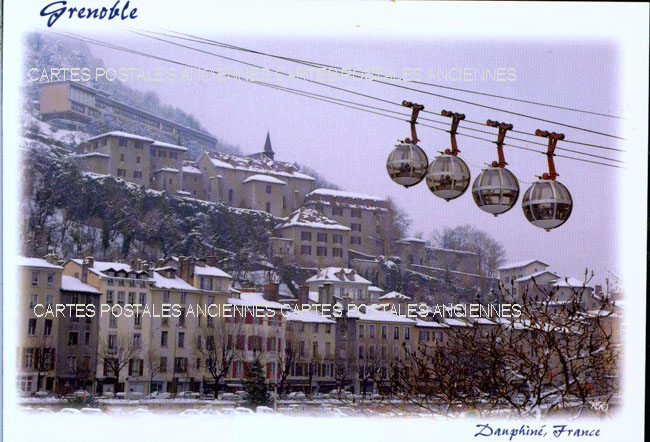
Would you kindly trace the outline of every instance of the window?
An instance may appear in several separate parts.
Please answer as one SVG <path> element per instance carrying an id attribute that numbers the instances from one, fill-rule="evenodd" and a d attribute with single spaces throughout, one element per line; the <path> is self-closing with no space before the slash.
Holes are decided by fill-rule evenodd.
<path id="1" fill-rule="evenodd" d="M 187 358 L 180 357 L 176 357 L 175 360 L 175 372 L 178 373 L 185 373 L 187 370 Z"/>
<path id="2" fill-rule="evenodd" d="M 133 336 L 133 347 L 136 348 L 140 348 L 141 346 L 141 335 L 138 333 L 134 333 Z"/>
<path id="3" fill-rule="evenodd" d="M 203 346 L 202 345 L 202 337 L 203 336 L 199 335 L 197 337 L 197 349 L 200 350 L 201 350 Z"/>
<path id="4" fill-rule="evenodd" d="M 177 341 L 179 349 L 184 347 L 185 335 L 185 333 L 183 332 L 179 332 L 178 335 L 178 341 Z"/>
<path id="5" fill-rule="evenodd" d="M 363 324 L 359 324 L 358 327 L 358 336 L 359 338 L 363 338 L 364 336 L 364 326 Z"/>
<path id="6" fill-rule="evenodd" d="M 139 328 L 141 327 L 141 323 L 142 313 L 138 312 L 139 313 L 135 313 L 134 318 L 134 324 L 135 328 Z"/>
<path id="7" fill-rule="evenodd" d="M 360 218 L 361 216 L 361 209 L 354 209 L 354 208 L 350 210 L 351 216 L 351 217 L 356 218 Z"/>
<path id="8" fill-rule="evenodd" d="M 389 328 L 385 325 L 382 325 L 381 328 L 381 338 L 383 339 L 387 339 L 387 328 Z"/>
<path id="9" fill-rule="evenodd" d="M 232 203 L 234 198 L 234 194 L 233 189 L 229 189 L 228 194 L 228 199 L 229 203 Z"/>
<path id="10" fill-rule="evenodd" d="M 118 145 L 121 147 L 126 147 L 127 145 L 127 139 L 125 138 L 119 138 Z"/>
<path id="11" fill-rule="evenodd" d="M 319 352 L 318 349 L 318 342 L 314 341 L 312 345 L 312 355 L 314 358 L 318 357 Z"/>
<path id="12" fill-rule="evenodd" d="M 359 223 L 351 223 L 351 230 L 354 231 L 361 232 L 361 224 Z"/>
<path id="13" fill-rule="evenodd" d="M 359 347 L 359 349 L 358 358 L 362 360 L 363 358 L 364 360 L 364 348 L 361 344 Z"/>
<path id="14" fill-rule="evenodd" d="M 90 331 L 86 331 L 84 334 L 84 345 L 90 345 L 91 335 Z"/>
<path id="15" fill-rule="evenodd" d="M 350 239 L 350 243 L 353 245 L 361 245 L 361 237 L 353 236 Z"/>
<path id="16" fill-rule="evenodd" d="M 368 359 L 374 360 L 375 358 L 375 347 L 372 345 L 371 344 L 368 348 Z"/>
<path id="17" fill-rule="evenodd" d="M 140 293 L 139 294 L 139 304 L 144 305 L 146 304 L 146 293 L 142 292 Z"/>
<path id="18" fill-rule="evenodd" d="M 311 255 L 312 252 L 311 247 L 312 246 L 306 245 L 302 245 L 301 248 L 301 254 L 304 255 Z"/>
<path id="19" fill-rule="evenodd" d="M 34 271 L 32 272 L 31 281 L 31 285 L 33 286 L 37 286 L 38 284 L 38 277 L 39 273 L 38 271 Z"/>
<path id="20" fill-rule="evenodd" d="M 129 365 L 128 372 L 129 376 L 142 376 L 143 374 L 143 360 L 141 359 L 130 359 L 129 361 Z"/>
<path id="21" fill-rule="evenodd" d="M 125 157 L 124 154 L 120 154 L 120 161 L 123 162 L 125 161 Z"/>
<path id="22" fill-rule="evenodd" d="M 314 323 L 313 326 L 313 331 L 314 333 L 318 333 L 319 329 L 319 325 L 318 323 Z"/>
<path id="23" fill-rule="evenodd" d="M 136 179 L 142 179 L 142 172 L 140 171 L 134 171 L 133 174 L 133 178 Z"/>
<path id="24" fill-rule="evenodd" d="M 374 324 L 370 324 L 368 328 L 369 336 L 369 338 L 375 338 L 375 326 Z"/>
<path id="25" fill-rule="evenodd" d="M 321 232 L 317 233 L 317 241 L 320 242 L 328 242 L 327 233 L 319 233 Z"/>
<path id="26" fill-rule="evenodd" d="M 109 319 L 109 327 L 112 328 L 117 328 L 117 319 L 118 317 L 112 314 L 110 314 Z"/>
<path id="27" fill-rule="evenodd" d="M 266 202 L 265 211 L 268 213 L 272 212 L 271 211 L 271 204 L 270 202 Z"/>
<path id="28" fill-rule="evenodd" d="M 301 231 L 301 240 L 304 241 L 311 241 L 312 239 L 312 233 L 307 231 Z"/>
<path id="29" fill-rule="evenodd" d="M 29 319 L 28 324 L 28 335 L 35 335 L 36 332 L 37 320 L 32 318 L 33 319 Z"/>
<path id="30" fill-rule="evenodd" d="M 301 357 L 305 355 L 305 343 L 304 341 L 300 341 L 299 344 L 299 356 L 301 356 Z"/>
<path id="31" fill-rule="evenodd" d="M 181 304 L 185 304 L 187 299 L 187 293 L 185 292 L 181 292 L 180 298 L 180 302 Z M 209 284 L 210 288 L 213 285 Z M 211 283 L 211 279 L 210 277 L 210 281 Z"/>
<path id="32" fill-rule="evenodd" d="M 136 140 L 135 143 L 135 149 L 139 149 L 139 150 L 143 149 L 143 145 L 142 141 Z"/>
<path id="33" fill-rule="evenodd" d="M 128 297 L 129 300 L 129 304 L 133 305 L 135 304 L 136 294 L 135 292 L 129 292 Z"/>
<path id="34" fill-rule="evenodd" d="M 325 345 L 325 356 L 326 358 L 330 358 L 331 356 L 331 344 L 330 342 L 326 342 Z"/>
<path id="35" fill-rule="evenodd" d="M 335 216 L 342 216 L 343 214 L 343 208 L 339 207 L 332 207 L 332 215 Z"/>
<path id="36" fill-rule="evenodd" d="M 122 306 L 124 306 L 125 302 L 126 293 L 122 291 L 119 291 L 118 294 L 118 304 Z"/>
<path id="37" fill-rule="evenodd" d="M 317 256 L 327 256 L 327 247 L 323 246 L 318 246 L 317 249 Z"/>
<path id="38" fill-rule="evenodd" d="M 410 340 L 410 327 L 406 326 L 404 328 L 404 339 L 406 340 Z"/>
<path id="39" fill-rule="evenodd" d="M 52 326 L 53 322 L 52 319 L 47 319 L 45 320 L 44 335 L 47 336 L 51 335 L 52 330 Z"/>
<path id="40" fill-rule="evenodd" d="M 46 306 L 47 306 L 51 307 L 54 302 L 54 295 L 46 295 Z"/>
<path id="41" fill-rule="evenodd" d="M 67 361 L 68 365 L 68 369 L 72 371 L 73 370 L 75 370 L 76 366 L 76 356 L 68 356 Z"/>
<path id="42" fill-rule="evenodd" d="M 108 349 L 110 350 L 114 350 L 116 349 L 117 339 L 117 335 L 111 334 L 109 334 L 108 339 Z"/>
<path id="43" fill-rule="evenodd" d="M 336 248 L 336 247 L 332 249 L 332 256 L 335 257 L 343 257 L 343 250 L 340 248 Z"/>
<path id="44" fill-rule="evenodd" d="M 344 243 L 343 242 L 343 235 L 341 234 L 333 234 L 333 243 L 340 244 Z"/>
<path id="45" fill-rule="evenodd" d="M 328 334 L 331 334 L 331 324 L 327 323 L 329 324 L 326 324 L 326 328 L 325 332 Z"/>
<path id="46" fill-rule="evenodd" d="M 399 339 L 399 335 L 400 335 L 399 331 L 399 327 L 398 326 L 394 326 L 394 339 L 397 340 Z"/>
<path id="47" fill-rule="evenodd" d="M 270 184 L 266 184 L 265 188 L 266 192 L 266 194 L 272 194 L 272 186 Z"/>
<path id="48" fill-rule="evenodd" d="M 169 291 L 165 291 L 163 295 L 163 302 L 165 303 L 169 303 L 170 301 L 170 293 Z"/>
<path id="49" fill-rule="evenodd" d="M 77 345 L 78 343 L 78 332 L 76 331 L 70 331 L 68 335 L 68 345 Z"/>
<path id="50" fill-rule="evenodd" d="M 174 159 L 178 159 L 178 154 L 175 152 L 170 152 L 169 154 L 169 158 Z"/>
<path id="51" fill-rule="evenodd" d="M 159 365 L 159 372 L 162 373 L 166 373 L 167 371 L 167 357 L 162 357 L 161 355 Z"/>
<path id="52" fill-rule="evenodd" d="M 26 369 L 31 369 L 33 368 L 34 360 L 34 349 L 32 348 L 26 348 L 24 354 L 23 367 Z"/>
<path id="53" fill-rule="evenodd" d="M 29 307 L 30 309 L 34 307 L 38 302 L 38 295 L 36 294 L 31 294 L 30 296 L 30 300 Z"/>
<path id="54" fill-rule="evenodd" d="M 112 304 L 114 301 L 114 292 L 112 291 L 107 291 L 106 296 L 106 300 L 108 304 Z"/>
<path id="55" fill-rule="evenodd" d="M 167 156 L 167 155 L 166 151 L 160 150 L 158 152 L 158 157 L 161 158 L 166 158 Z"/>
<path id="56" fill-rule="evenodd" d="M 47 276 L 47 286 L 48 288 L 52 288 L 54 285 L 54 273 L 48 273 Z"/>

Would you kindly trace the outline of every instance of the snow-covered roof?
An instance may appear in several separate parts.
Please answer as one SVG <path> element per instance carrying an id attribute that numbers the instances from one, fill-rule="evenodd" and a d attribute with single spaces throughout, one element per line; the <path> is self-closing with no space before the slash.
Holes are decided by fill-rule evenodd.
<path id="1" fill-rule="evenodd" d="M 100 276 L 105 277 L 110 277 L 105 273 L 109 270 L 130 272 L 143 273 L 147 273 L 143 270 L 138 270 L 132 269 L 130 265 L 125 263 L 113 262 L 98 261 L 94 261 L 93 267 L 88 270 Z M 71 259 L 71 261 L 76 263 L 79 265 L 83 265 L 83 259 L 77 259 Z"/>
<path id="2" fill-rule="evenodd" d="M 180 195 L 191 195 L 191 193 L 187 191 L 179 190 L 177 190 L 176 193 Z"/>
<path id="3" fill-rule="evenodd" d="M 395 291 L 392 291 L 378 298 L 383 300 L 386 299 L 411 299 L 411 297 L 405 295 Z"/>
<path id="4" fill-rule="evenodd" d="M 426 244 L 426 241 L 423 239 L 415 237 L 405 237 L 395 242 L 400 243 L 405 243 L 403 244 L 410 243 L 421 243 Z"/>
<path id="5" fill-rule="evenodd" d="M 300 309 L 293 311 L 287 315 L 286 320 L 289 321 L 309 323 L 335 323 L 336 321 L 330 318 L 324 316 L 317 311 L 313 310 Z"/>
<path id="6" fill-rule="evenodd" d="M 553 281 L 553 285 L 557 287 L 580 288 L 592 288 L 592 286 L 586 284 L 585 281 L 578 280 L 577 278 L 571 277 L 561 278 Z"/>
<path id="7" fill-rule="evenodd" d="M 424 320 L 417 318 L 416 319 L 416 325 L 417 327 L 438 328 L 449 328 L 449 326 L 445 324 L 436 321 Z"/>
<path id="8" fill-rule="evenodd" d="M 160 147 L 178 150 L 183 151 L 187 151 L 187 148 L 177 145 L 163 142 L 159 141 L 153 141 L 152 146 Z"/>
<path id="9" fill-rule="evenodd" d="M 63 267 L 49 263 L 45 259 L 32 257 L 28 257 L 18 256 L 17 262 L 19 266 L 45 268 L 62 270 Z"/>
<path id="10" fill-rule="evenodd" d="M 227 278 L 233 278 L 229 274 L 222 270 L 216 267 L 205 265 L 207 266 L 194 266 L 194 274 L 201 276 L 211 276 Z"/>
<path id="11" fill-rule="evenodd" d="M 240 170 L 278 176 L 296 178 L 305 180 L 314 181 L 316 178 L 300 172 L 298 166 L 285 162 L 275 161 L 263 155 L 251 157 L 252 156 L 243 156 L 219 152 L 210 151 L 205 153 L 215 167 L 222 168 Z"/>
<path id="12" fill-rule="evenodd" d="M 258 181 L 256 182 L 263 182 L 267 183 L 274 184 L 286 185 L 287 183 L 281 180 L 267 175 L 257 174 L 249 177 L 242 182 L 245 183 Z"/>
<path id="13" fill-rule="evenodd" d="M 186 163 L 185 162 L 182 168 L 183 173 L 197 174 L 201 174 L 202 173 L 200 169 L 198 169 L 195 165 Z"/>
<path id="14" fill-rule="evenodd" d="M 319 298 L 319 292 L 317 291 L 310 291 L 309 290 L 308 295 L 309 300 L 315 303 L 317 303 L 320 301 Z"/>
<path id="15" fill-rule="evenodd" d="M 544 274 L 548 274 L 554 277 L 557 277 L 557 275 L 551 272 L 546 270 L 541 270 L 543 271 L 536 272 L 530 275 L 529 275 L 519 278 L 516 279 L 515 282 L 525 282 L 532 279 L 533 278 L 538 278 Z"/>
<path id="16" fill-rule="evenodd" d="M 530 259 L 528 260 L 510 263 L 504 265 L 498 268 L 498 270 L 507 270 L 525 267 L 533 263 L 537 262 L 543 265 L 548 267 L 548 264 L 536 259 Z"/>
<path id="17" fill-rule="evenodd" d="M 306 282 L 342 282 L 362 284 L 371 284 L 370 281 L 362 277 L 354 270 L 349 268 L 333 267 L 327 267 L 317 271 L 317 274 L 307 279 Z"/>
<path id="18" fill-rule="evenodd" d="M 450 326 L 463 327 L 471 327 L 472 325 L 466 321 L 455 318 L 444 318 L 445 323 Z"/>
<path id="19" fill-rule="evenodd" d="M 236 306 L 261 307 L 273 309 L 284 309 L 285 306 L 277 302 L 269 301 L 264 298 L 262 293 L 254 292 L 240 292 L 240 298 L 228 298 L 228 303 Z"/>
<path id="20" fill-rule="evenodd" d="M 340 198 L 344 198 L 357 199 L 380 202 L 385 202 L 386 200 L 380 197 L 369 195 L 360 194 L 351 192 L 323 188 L 319 188 L 314 190 L 306 195 L 306 197 L 315 196 L 328 196 Z"/>
<path id="21" fill-rule="evenodd" d="M 384 293 L 384 290 L 376 286 L 372 285 L 368 287 L 368 292 Z"/>
<path id="22" fill-rule="evenodd" d="M 82 158 L 91 157 L 95 157 L 110 158 L 110 155 L 105 154 L 100 152 L 92 152 L 88 153 L 75 155 L 75 157 Z"/>
<path id="23" fill-rule="evenodd" d="M 459 254 L 476 255 L 476 252 L 465 250 L 452 249 L 434 246 L 425 246 L 426 249 L 434 251 L 439 251 L 452 253 L 457 254 Z"/>
<path id="24" fill-rule="evenodd" d="M 63 274 L 62 278 L 61 289 L 66 291 L 77 292 L 89 293 L 100 294 L 101 292 L 95 288 L 90 285 L 83 282 L 77 278 Z"/>
<path id="25" fill-rule="evenodd" d="M 352 312 L 348 312 L 348 317 L 352 318 L 356 318 L 362 321 L 387 322 L 392 322 L 408 324 L 415 324 L 415 320 L 392 313 L 385 305 L 375 304 L 367 306 L 365 313 L 358 310 Z"/>
<path id="26" fill-rule="evenodd" d="M 138 135 L 120 131 L 113 131 L 105 133 L 90 138 L 85 141 L 90 142 L 102 138 L 109 136 L 112 136 L 144 141 L 153 143 L 155 140 L 150 138 Z"/>
<path id="27" fill-rule="evenodd" d="M 154 173 L 163 172 L 177 173 L 181 172 L 177 169 L 168 167 L 164 167 L 154 171 Z"/>
<path id="28" fill-rule="evenodd" d="M 186 291 L 197 291 L 197 289 L 185 281 L 181 278 L 177 276 L 173 278 L 168 278 L 161 275 L 156 271 L 152 273 L 155 286 L 162 289 L 172 289 Z"/>
<path id="29" fill-rule="evenodd" d="M 316 210 L 302 207 L 300 209 L 296 210 L 288 220 L 275 226 L 276 229 L 282 229 L 294 226 L 307 227 L 321 229 L 349 231 L 350 228 L 342 225 L 331 219 L 326 217 Z"/>

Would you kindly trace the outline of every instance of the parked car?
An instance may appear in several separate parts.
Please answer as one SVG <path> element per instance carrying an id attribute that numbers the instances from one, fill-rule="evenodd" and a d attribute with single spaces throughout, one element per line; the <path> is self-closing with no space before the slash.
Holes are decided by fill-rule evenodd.
<path id="1" fill-rule="evenodd" d="M 234 416 L 238 415 L 237 411 L 235 409 L 231 408 L 222 408 L 218 411 L 224 416 Z"/>
<path id="2" fill-rule="evenodd" d="M 255 413 L 251 409 L 244 407 L 236 407 L 235 410 L 236 411 L 238 415 L 254 415 Z"/>
<path id="3" fill-rule="evenodd" d="M 53 395 L 53 393 L 51 391 L 47 390 L 39 390 L 38 392 L 37 390 L 34 394 L 35 397 L 48 397 Z"/>
<path id="4" fill-rule="evenodd" d="M 225 392 L 221 394 L 220 399 L 226 401 L 234 401 L 242 399 L 240 397 L 240 396 L 235 393 Z"/>
<path id="5" fill-rule="evenodd" d="M 204 409 L 202 412 L 202 414 L 207 415 L 218 416 L 222 416 L 224 415 L 219 409 L 215 408 L 207 408 L 209 409 Z"/>
<path id="6" fill-rule="evenodd" d="M 90 396 L 90 393 L 88 391 L 84 390 L 78 390 L 74 392 L 74 396 L 77 398 L 84 399 L 89 396 Z"/>
<path id="7" fill-rule="evenodd" d="M 78 415 L 82 413 L 77 409 L 73 408 L 72 408 L 62 408 L 59 412 L 59 414 L 67 414 Z"/>
<path id="8" fill-rule="evenodd" d="M 187 409 L 182 412 L 181 411 L 181 415 L 191 415 L 195 416 L 203 414 L 197 409 Z"/>
<path id="9" fill-rule="evenodd" d="M 103 411 L 101 409 L 97 408 L 86 407 L 81 409 L 80 408 L 80 412 L 83 414 L 86 414 L 99 415 L 103 414 Z"/>
<path id="10" fill-rule="evenodd" d="M 171 396 L 171 394 L 167 392 L 163 392 L 157 391 L 152 393 L 151 394 L 151 398 L 154 399 L 169 399 Z"/>
<path id="11" fill-rule="evenodd" d="M 257 415 L 258 414 L 278 414 L 272 408 L 265 406 L 258 406 L 255 411 Z"/>
<path id="12" fill-rule="evenodd" d="M 287 399 L 294 400 L 304 400 L 307 398 L 306 397 L 305 393 L 301 392 L 292 392 L 287 395 Z"/>

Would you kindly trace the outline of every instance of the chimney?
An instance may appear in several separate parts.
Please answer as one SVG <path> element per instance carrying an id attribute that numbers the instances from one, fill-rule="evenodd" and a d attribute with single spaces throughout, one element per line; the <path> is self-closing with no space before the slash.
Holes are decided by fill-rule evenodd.
<path id="1" fill-rule="evenodd" d="M 279 284 L 277 283 L 268 283 L 263 286 L 263 296 L 266 300 L 275 302 L 279 301 Z"/>
<path id="2" fill-rule="evenodd" d="M 334 303 L 333 294 L 334 288 L 333 290 L 333 285 L 330 283 L 325 283 L 323 286 L 323 295 L 320 296 L 319 302 L 323 304 L 332 304 Z"/>
<path id="3" fill-rule="evenodd" d="M 178 275 L 181 278 L 186 282 L 191 285 L 193 282 L 194 267 L 195 265 L 194 258 L 191 257 L 179 256 Z"/>
<path id="4" fill-rule="evenodd" d="M 144 272 L 149 272 L 149 263 L 143 260 L 141 266 L 141 270 L 146 271 Z"/>
<path id="5" fill-rule="evenodd" d="M 88 258 L 87 258 L 82 261 L 81 280 L 83 283 L 87 283 L 88 277 L 88 270 L 90 266 L 89 265 Z"/>
<path id="6" fill-rule="evenodd" d="M 84 259 L 86 260 L 88 264 L 88 268 L 93 268 L 94 266 L 94 257 L 90 256 L 88 256 Z"/>
<path id="7" fill-rule="evenodd" d="M 130 266 L 132 270 L 137 270 L 136 265 L 136 260 L 132 258 L 129 263 Z"/>
<path id="8" fill-rule="evenodd" d="M 214 267 L 217 267 L 218 263 L 218 261 L 217 257 L 213 255 L 210 255 L 203 258 L 205 261 L 206 265 Z"/>
<path id="9" fill-rule="evenodd" d="M 156 262 L 156 268 L 164 267 L 163 266 L 165 261 L 163 260 L 165 259 L 158 259 Z"/>
<path id="10" fill-rule="evenodd" d="M 298 303 L 301 304 L 309 304 L 309 286 L 303 285 L 298 288 Z"/>
<path id="11" fill-rule="evenodd" d="M 48 253 L 44 258 L 47 262 L 54 265 L 58 265 L 58 258 L 56 254 L 54 253 Z"/>

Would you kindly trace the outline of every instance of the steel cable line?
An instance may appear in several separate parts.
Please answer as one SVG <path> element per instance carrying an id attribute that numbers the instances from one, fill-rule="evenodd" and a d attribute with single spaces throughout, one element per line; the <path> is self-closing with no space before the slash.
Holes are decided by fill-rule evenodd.
<path id="1" fill-rule="evenodd" d="M 561 126 L 585 132 L 621 140 L 625 140 L 625 138 L 618 136 L 581 127 L 542 118 L 526 114 L 519 112 L 502 109 L 492 106 L 476 103 L 458 98 L 447 96 L 424 90 L 412 88 L 404 85 L 396 84 L 374 78 L 366 79 L 373 82 L 433 96 L 487 109 L 493 110 L 531 119 Z M 284 57 L 278 57 L 281 59 L 307 65 L 314 67 L 323 67 L 343 75 L 343 70 L 340 68 L 304 62 L 295 61 L 290 58 Z M 236 47 L 207 39 L 199 37 L 200 40 L 189 40 L 200 43 L 225 48 L 236 49 Z M 177 44 L 168 40 L 161 39 L 135 31 L 130 31 L 146 37 L 153 38 L 173 44 Z M 163 33 L 166 37 L 177 38 L 181 37 Z M 356 78 L 365 78 L 356 75 L 346 74 Z M 250 53 L 257 53 L 264 55 L 263 53 L 256 51 Z M 188 47 L 188 48 L 198 50 L 197 48 Z M 145 31 L 147 32 L 156 33 L 153 31 Z M 431 113 L 425 110 L 424 113 Z"/>
<path id="2" fill-rule="evenodd" d="M 241 81 L 291 93 L 353 109 L 405 122 L 409 122 L 409 120 L 358 107 L 359 106 L 369 107 L 371 106 L 352 102 L 332 97 L 323 98 L 311 92 L 303 91 L 263 82 L 255 81 L 229 74 L 221 74 L 229 78 Z M 81 37 L 73 34 L 50 31 L 46 31 L 53 34 L 62 36 L 124 52 L 195 69 L 206 69 L 194 65 L 116 45 L 85 37 Z M 620 166 L 556 154 L 558 157 L 621 169 L 625 169 Z M 541 154 L 546 155 L 546 153 L 533 149 L 510 144 L 503 144 L 511 147 Z M 457 135 L 493 143 L 491 140 L 463 133 L 457 133 Z M 445 132 L 449 130 L 422 123 L 417 123 L 418 125 Z M 395 111 L 371 107 L 373 109 L 394 113 Z M 400 115 L 407 116 L 406 114 L 397 113 Z M 434 121 L 440 124 L 445 124 L 445 123 Z M 463 128 L 470 130 L 472 128 Z"/>
<path id="3" fill-rule="evenodd" d="M 341 67 L 292 57 L 282 56 L 226 43 L 168 29 L 160 28 L 168 32 L 171 32 L 178 35 L 169 34 L 146 30 L 143 31 L 152 33 L 204 44 L 210 43 L 216 46 L 269 57 L 301 64 L 314 67 L 320 67 L 339 70 L 345 70 Z M 412 80 L 408 83 L 418 84 L 472 94 L 507 100 L 546 107 L 570 111 L 599 116 L 617 119 L 625 119 L 622 117 L 615 115 L 551 104 L 487 93 L 422 81 Z M 362 74 L 371 75 L 390 80 L 396 80 L 395 78 L 378 73 L 359 70 L 353 70 Z"/>

